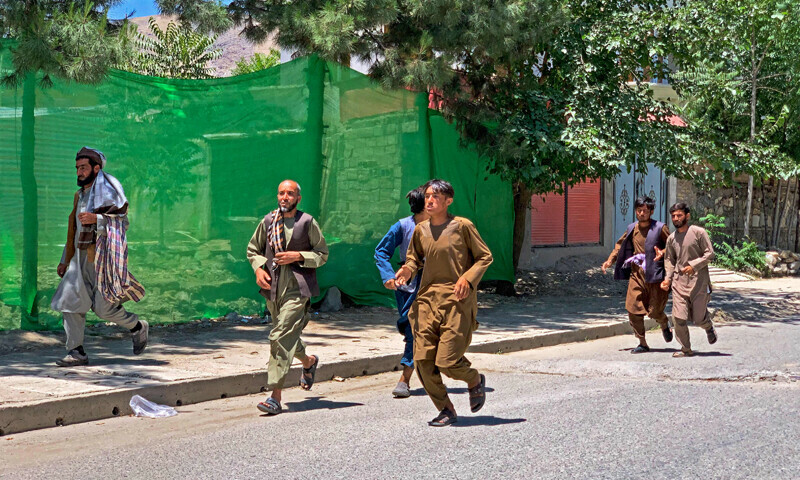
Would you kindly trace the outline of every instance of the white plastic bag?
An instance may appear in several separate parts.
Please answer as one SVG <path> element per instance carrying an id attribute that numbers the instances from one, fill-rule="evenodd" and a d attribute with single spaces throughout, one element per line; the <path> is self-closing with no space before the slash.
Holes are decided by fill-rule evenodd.
<path id="1" fill-rule="evenodd" d="M 160 405 L 150 401 L 138 395 L 134 395 L 128 403 L 136 416 L 142 416 L 152 418 L 164 418 L 173 416 L 179 413 L 173 408 L 166 405 Z"/>

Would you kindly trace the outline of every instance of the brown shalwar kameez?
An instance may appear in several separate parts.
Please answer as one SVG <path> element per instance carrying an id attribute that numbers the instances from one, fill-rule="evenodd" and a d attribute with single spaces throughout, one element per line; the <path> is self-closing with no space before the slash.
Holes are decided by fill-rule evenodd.
<path id="1" fill-rule="evenodd" d="M 708 315 L 707 305 L 710 298 L 711 286 L 708 265 L 715 255 L 712 244 L 705 229 L 691 224 L 686 232 L 673 232 L 667 240 L 665 254 L 665 279 L 671 283 L 673 298 L 673 307 L 672 311 L 675 334 L 684 352 L 691 351 L 691 346 L 687 320 L 691 319 L 694 324 L 708 331 L 714 326 Z M 683 274 L 681 270 L 690 265 L 694 271 L 692 275 Z"/>
<path id="2" fill-rule="evenodd" d="M 629 321 L 637 338 L 645 338 L 644 316 L 646 315 L 658 322 L 662 329 L 668 328 L 668 319 L 664 311 L 668 298 L 668 292 L 663 291 L 660 287 L 660 283 L 646 283 L 645 271 L 633 263 L 626 296 L 626 309 L 629 315 Z M 635 254 L 645 253 L 645 242 L 649 228 L 643 228 L 638 225 L 632 231 L 632 242 Z M 614 249 L 608 258 L 608 262 L 612 264 L 616 262 L 619 251 L 627 236 L 627 231 L 618 241 Z M 661 233 L 662 241 L 666 241 L 670 234 L 668 227 L 664 225 Z"/>
<path id="3" fill-rule="evenodd" d="M 477 327 L 477 285 L 493 259 L 491 253 L 472 222 L 463 217 L 450 217 L 443 225 L 432 226 L 429 220 L 420 223 L 416 226 L 407 253 L 405 266 L 411 270 L 412 277 L 424 266 L 418 294 L 408 314 L 414 337 L 414 360 L 420 380 L 438 410 L 443 410 L 448 403 L 447 392 L 440 374 L 472 384 L 476 382 L 479 375 L 464 355 L 471 342 L 472 334 Z M 459 301 L 455 299 L 454 286 L 462 276 L 471 284 L 471 291 L 465 299 Z"/>

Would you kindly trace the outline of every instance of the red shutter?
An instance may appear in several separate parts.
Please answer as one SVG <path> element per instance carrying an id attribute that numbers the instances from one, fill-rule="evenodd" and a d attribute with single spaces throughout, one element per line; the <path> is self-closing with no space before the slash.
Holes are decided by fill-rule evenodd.
<path id="1" fill-rule="evenodd" d="M 601 181 L 588 181 L 569 188 L 567 197 L 568 219 L 567 229 L 568 235 L 568 244 L 600 243 L 601 211 Z"/>
<path id="2" fill-rule="evenodd" d="M 560 245 L 564 245 L 565 211 L 565 207 L 564 196 L 551 193 L 544 196 L 534 195 L 531 201 L 531 246 Z"/>

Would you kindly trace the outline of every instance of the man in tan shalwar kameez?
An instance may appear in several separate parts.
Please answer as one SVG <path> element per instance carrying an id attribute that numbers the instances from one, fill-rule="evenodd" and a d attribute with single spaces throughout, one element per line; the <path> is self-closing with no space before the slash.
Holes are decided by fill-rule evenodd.
<path id="1" fill-rule="evenodd" d="M 665 273 L 663 261 L 656 253 L 663 250 L 670 232 L 666 225 L 651 218 L 656 203 L 648 197 L 643 196 L 636 199 L 634 205 L 637 221 L 630 224 L 601 268 L 604 274 L 610 266 L 615 265 L 614 278 L 618 280 L 629 279 L 625 303 L 630 323 L 640 344 L 630 351 L 635 354 L 648 352 L 650 349 L 646 341 L 644 320 L 645 314 L 659 323 L 665 342 L 671 342 L 673 338 L 664 309 L 668 299 L 668 293 L 659 288 Z"/>
<path id="2" fill-rule="evenodd" d="M 691 320 L 697 326 L 706 330 L 707 338 L 711 345 L 718 340 L 713 324 L 710 320 L 707 307 L 711 291 L 711 286 L 708 265 L 714 256 L 713 246 L 705 229 L 695 225 L 689 225 L 690 209 L 683 203 L 676 203 L 670 209 L 671 218 L 676 230 L 668 237 L 664 254 L 666 273 L 660 288 L 667 292 L 672 288 L 673 302 L 672 312 L 675 335 L 682 348 L 680 352 L 674 352 L 673 357 L 693 356 L 687 320 Z"/>
<path id="3" fill-rule="evenodd" d="M 430 218 L 416 225 L 406 256 L 406 261 L 396 274 L 397 284 L 404 285 L 424 266 L 418 294 L 409 313 L 414 339 L 414 362 L 421 382 L 440 414 L 428 423 L 432 426 L 445 426 L 457 422 L 456 411 L 448 396 L 441 374 L 466 382 L 469 390 L 471 412 L 478 412 L 485 402 L 485 377 L 473 368 L 464 355 L 471 342 L 472 335 L 477 327 L 477 287 L 484 273 L 492 261 L 491 253 L 472 222 L 465 218 L 450 215 L 447 210 L 453 200 L 454 190 L 448 182 L 441 180 L 431 180 L 425 186 L 425 208 Z"/>

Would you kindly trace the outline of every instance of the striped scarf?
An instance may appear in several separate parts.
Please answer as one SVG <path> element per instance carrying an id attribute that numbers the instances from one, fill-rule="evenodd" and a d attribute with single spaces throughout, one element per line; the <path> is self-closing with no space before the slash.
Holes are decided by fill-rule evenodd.
<path id="1" fill-rule="evenodd" d="M 284 218 L 280 208 L 279 208 L 272 212 L 272 219 L 270 224 L 268 227 L 268 243 L 273 253 L 284 252 L 286 249 L 286 240 L 284 228 Z"/>
<path id="2" fill-rule="evenodd" d="M 126 237 L 126 224 L 123 217 L 107 215 L 106 236 L 97 236 L 95 265 L 97 276 L 97 287 L 104 298 L 110 303 L 114 304 L 123 302 L 127 300 L 140 301 L 145 295 L 144 288 L 127 269 L 127 255 L 128 251 Z"/>

